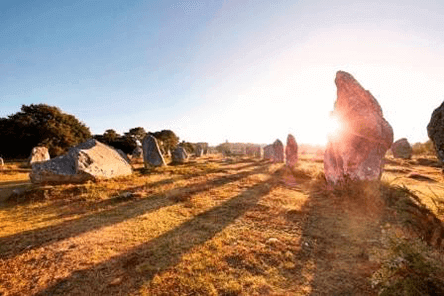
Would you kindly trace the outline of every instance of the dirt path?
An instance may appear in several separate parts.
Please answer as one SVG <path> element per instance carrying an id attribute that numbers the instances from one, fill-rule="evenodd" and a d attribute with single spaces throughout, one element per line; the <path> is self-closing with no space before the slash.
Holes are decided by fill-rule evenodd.
<path id="1" fill-rule="evenodd" d="M 301 163 L 299 168 L 292 173 L 282 165 L 250 160 L 235 162 L 209 160 L 214 167 L 198 174 L 178 170 L 147 177 L 155 181 L 140 187 L 140 197 L 120 200 L 98 207 L 90 207 L 88 211 L 74 214 L 67 204 L 47 202 L 0 209 L 5 214 L 0 221 L 6 225 L 13 216 L 24 224 L 23 228 L 3 234 L 0 225 L 0 295 L 68 295 L 86 294 L 109 295 L 144 294 L 149 295 L 374 295 L 367 277 L 378 267 L 371 260 L 371 249 L 379 245 L 381 213 L 359 203 L 351 205 L 313 188 L 310 172 L 315 166 L 311 162 Z M 42 212 L 51 224 L 37 228 L 24 222 L 39 218 L 42 224 Z M 136 187 L 129 181 L 130 183 L 120 191 Z M 29 216 L 22 215 L 24 210 Z"/>

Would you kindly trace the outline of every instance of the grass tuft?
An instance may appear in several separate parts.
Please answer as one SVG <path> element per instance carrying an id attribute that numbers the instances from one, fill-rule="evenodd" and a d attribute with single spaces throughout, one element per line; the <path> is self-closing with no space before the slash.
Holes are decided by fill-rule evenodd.
<path id="1" fill-rule="evenodd" d="M 378 289 L 378 295 L 384 296 L 399 295 L 444 295 L 444 259 L 422 241 L 418 239 L 409 239 L 390 233 L 385 240 L 386 252 L 381 255 L 381 267 L 372 275 L 371 280 L 373 286 Z"/>

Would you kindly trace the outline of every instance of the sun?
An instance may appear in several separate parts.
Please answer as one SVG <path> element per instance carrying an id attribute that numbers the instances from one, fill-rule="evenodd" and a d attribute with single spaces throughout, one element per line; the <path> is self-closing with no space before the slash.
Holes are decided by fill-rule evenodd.
<path id="1" fill-rule="evenodd" d="M 343 120 L 336 114 L 331 114 L 327 123 L 327 137 L 330 139 L 336 139 L 340 138 L 343 134 L 345 130 L 345 125 Z"/>

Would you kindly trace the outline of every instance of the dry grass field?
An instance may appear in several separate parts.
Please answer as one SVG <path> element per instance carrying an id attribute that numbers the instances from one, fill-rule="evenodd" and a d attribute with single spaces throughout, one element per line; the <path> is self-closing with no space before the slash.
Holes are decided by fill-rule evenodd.
<path id="1" fill-rule="evenodd" d="M 305 295 L 392 295 L 395 288 L 403 295 L 415 295 L 440 293 L 444 262 L 441 243 L 444 233 L 441 222 L 444 218 L 444 178 L 440 168 L 434 159 L 416 158 L 409 160 L 388 159 L 381 183 L 352 183 L 333 188 L 324 183 L 322 161 L 303 154 L 296 168 L 290 169 L 283 165 L 247 158 L 224 158 L 217 156 L 206 156 L 182 165 L 145 170 L 139 163 L 132 177 L 82 184 L 36 186 L 29 184 L 26 170 L 17 163 L 9 163 L 0 174 L 0 196 L 11 198 L 0 204 L 0 295 Z"/>

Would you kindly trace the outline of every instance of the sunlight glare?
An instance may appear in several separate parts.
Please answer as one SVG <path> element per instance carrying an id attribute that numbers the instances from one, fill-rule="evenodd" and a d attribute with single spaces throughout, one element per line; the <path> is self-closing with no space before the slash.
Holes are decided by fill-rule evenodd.
<path id="1" fill-rule="evenodd" d="M 343 120 L 337 115 L 331 114 L 329 117 L 327 128 L 327 137 L 332 139 L 336 139 L 340 138 L 345 128 Z"/>

